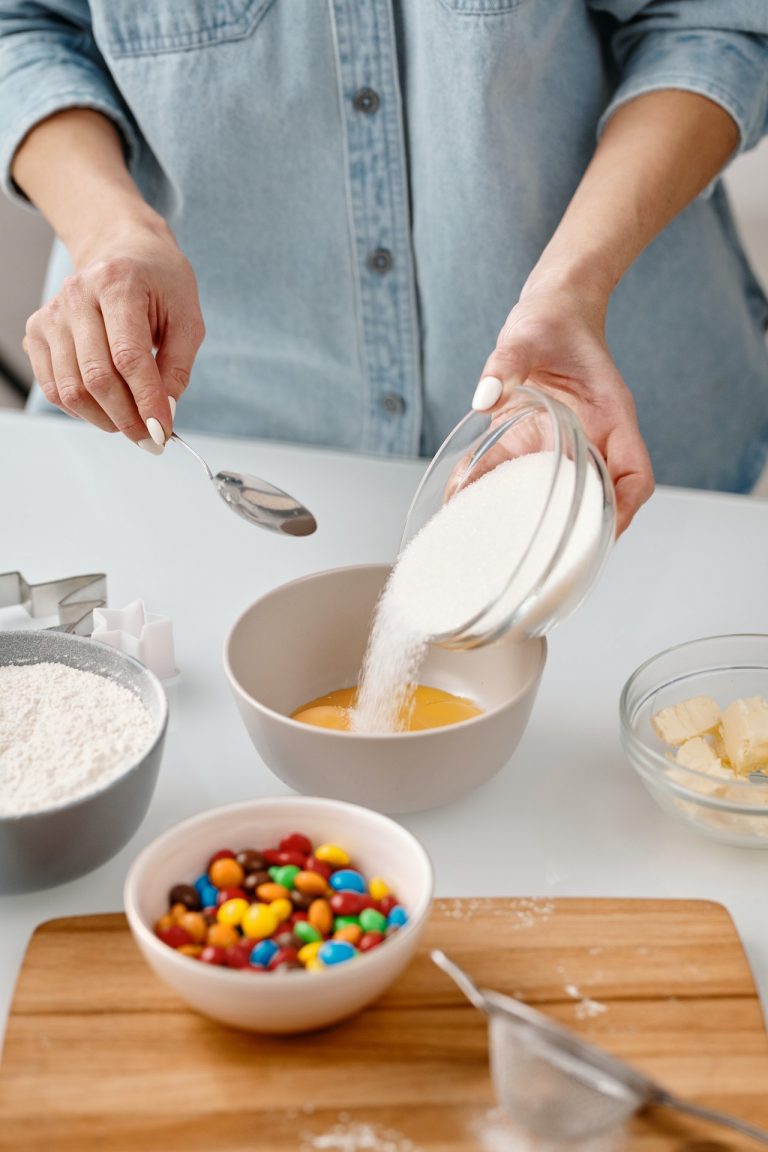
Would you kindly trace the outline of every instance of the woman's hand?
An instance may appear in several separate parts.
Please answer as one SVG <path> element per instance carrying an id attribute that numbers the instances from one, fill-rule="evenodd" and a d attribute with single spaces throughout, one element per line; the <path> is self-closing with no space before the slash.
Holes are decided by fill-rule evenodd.
<path id="1" fill-rule="evenodd" d="M 119 431 L 148 451 L 159 453 L 172 429 L 173 417 L 169 399 L 177 400 L 187 386 L 193 362 L 205 334 L 194 273 L 164 221 L 153 216 L 122 223 L 106 236 L 101 232 L 73 255 L 76 271 L 65 280 L 60 291 L 27 321 L 25 345 L 36 378 L 48 400 L 65 411 L 106 431 Z"/>
<path id="2" fill-rule="evenodd" d="M 513 388 L 527 381 L 569 406 L 577 415 L 588 438 L 603 455 L 617 496 L 617 535 L 628 526 L 639 507 L 650 497 L 655 486 L 649 456 L 638 428 L 633 398 L 612 360 L 606 344 L 604 332 L 606 300 L 597 293 L 592 299 L 570 287 L 531 281 L 525 287 L 517 305 L 512 310 L 498 338 L 496 348 L 487 361 L 473 401 L 473 408 L 495 412 L 502 409 Z"/>

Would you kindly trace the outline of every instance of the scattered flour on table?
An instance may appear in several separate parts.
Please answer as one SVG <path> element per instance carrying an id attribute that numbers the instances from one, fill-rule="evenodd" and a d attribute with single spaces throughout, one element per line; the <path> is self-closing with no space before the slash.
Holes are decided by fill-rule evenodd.
<path id="1" fill-rule="evenodd" d="M 566 995 L 578 1001 L 575 1007 L 576 1018 L 581 1020 L 595 1017 L 604 1013 L 608 1010 L 608 1006 L 587 996 L 583 996 L 577 985 L 570 984 L 563 987 Z"/>
<path id="2" fill-rule="evenodd" d="M 582 499 L 567 544 L 549 574 L 545 574 L 571 516 L 577 474 L 572 460 L 563 459 L 544 523 L 538 529 L 553 476 L 553 452 L 539 452 L 507 460 L 456 494 L 423 527 L 401 553 L 378 604 L 364 661 L 357 705 L 350 718 L 353 732 L 395 732 L 431 637 L 455 632 L 485 611 L 483 631 L 502 625 L 539 585 L 531 619 L 542 620 L 585 576 L 600 538 L 604 496 L 596 473 L 588 469 Z"/>
<path id="3" fill-rule="evenodd" d="M 60 664 L 46 663 L 0 666 L 0 816 L 23 815 L 85 797 L 119 776 L 145 752 L 155 733 L 155 724 L 140 699 L 128 689 L 101 675 Z"/>
<path id="4" fill-rule="evenodd" d="M 377 1125 L 346 1120 L 340 1120 L 330 1130 L 320 1134 L 304 1133 L 302 1139 L 301 1152 L 314 1152 L 319 1149 L 328 1152 L 421 1152 L 421 1147 L 396 1130 Z"/>

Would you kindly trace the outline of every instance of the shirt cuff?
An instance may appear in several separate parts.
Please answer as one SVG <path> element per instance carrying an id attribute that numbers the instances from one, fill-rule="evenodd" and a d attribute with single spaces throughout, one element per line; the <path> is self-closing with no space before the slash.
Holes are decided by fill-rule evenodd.
<path id="1" fill-rule="evenodd" d="M 708 31 L 663 31 L 646 33 L 624 63 L 619 84 L 598 125 L 598 138 L 615 111 L 630 100 L 649 92 L 668 89 L 684 90 L 704 96 L 721 106 L 734 120 L 739 131 L 740 143 L 735 155 L 756 145 L 765 131 L 768 119 L 768 42 L 766 38 L 745 34 Z"/>
<path id="2" fill-rule="evenodd" d="M 72 108 L 88 108 L 102 113 L 112 121 L 121 133 L 128 166 L 132 167 L 138 159 L 140 148 L 137 132 L 129 117 L 113 97 L 107 86 L 102 84 L 86 70 L 75 69 L 57 77 L 48 70 L 41 72 L 39 78 L 31 82 L 29 72 L 24 77 L 23 91 L 18 74 L 6 77 L 0 85 L 0 186 L 13 201 L 30 210 L 35 210 L 11 177 L 11 168 L 15 154 L 27 134 L 41 121 L 57 112 Z"/>

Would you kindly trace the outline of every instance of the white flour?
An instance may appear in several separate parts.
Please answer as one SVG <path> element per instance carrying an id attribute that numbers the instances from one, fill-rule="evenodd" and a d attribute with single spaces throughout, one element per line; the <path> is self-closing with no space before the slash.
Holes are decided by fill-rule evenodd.
<path id="1" fill-rule="evenodd" d="M 582 583 L 600 540 L 603 502 L 600 480 L 592 469 L 588 470 L 581 504 L 566 547 L 551 572 L 542 581 L 558 543 L 567 527 L 576 479 L 574 463 L 564 458 L 544 524 L 537 530 L 552 479 L 553 453 L 541 452 L 505 461 L 457 494 L 436 513 L 402 551 L 379 601 L 364 661 L 357 706 L 351 717 L 354 732 L 396 732 L 399 714 L 415 681 L 431 636 L 454 632 L 489 607 L 484 623 L 489 628 L 502 623 L 541 584 L 527 621 L 543 621 L 554 607 Z"/>
<path id="2" fill-rule="evenodd" d="M 156 732 L 155 724 L 140 699 L 129 690 L 100 675 L 55 663 L 0 666 L 0 816 L 20 815 L 80 799 L 121 775 L 147 748 Z"/>

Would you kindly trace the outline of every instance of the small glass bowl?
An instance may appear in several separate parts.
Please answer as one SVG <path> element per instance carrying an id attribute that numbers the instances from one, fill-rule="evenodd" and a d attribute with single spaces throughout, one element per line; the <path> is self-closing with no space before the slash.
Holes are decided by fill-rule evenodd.
<path id="1" fill-rule="evenodd" d="M 655 735 L 650 719 L 662 709 L 697 696 L 711 696 L 723 709 L 736 699 L 758 696 L 768 699 L 768 634 L 733 634 L 700 639 L 668 649 L 646 661 L 631 675 L 622 692 L 619 705 L 622 743 L 628 759 L 655 800 L 665 810 L 710 837 L 732 845 L 768 848 L 768 779 L 735 777 L 727 780 L 678 765 L 669 758 L 670 748 Z"/>
<path id="2" fill-rule="evenodd" d="M 552 466 L 548 484 L 541 493 L 532 531 L 519 561 L 504 577 L 495 595 L 484 606 L 452 631 L 432 634 L 432 641 L 447 648 L 466 649 L 494 642 L 502 637 L 525 639 L 541 636 L 573 612 L 582 602 L 601 573 L 615 536 L 616 513 L 613 487 L 599 452 L 588 440 L 575 414 L 566 406 L 532 386 L 517 387 L 505 408 L 499 413 L 470 412 L 448 436 L 429 465 L 411 504 L 400 546 L 400 552 L 450 499 L 502 463 L 533 453 L 551 452 Z M 575 534 L 588 530 L 588 546 L 581 549 L 576 565 L 565 553 Z M 599 492 L 599 511 L 583 499 L 587 485 Z M 469 542 L 467 561 L 480 566 L 485 557 L 474 553 Z M 568 495 L 565 512 L 558 495 L 564 488 Z M 498 531 L 506 530 L 502 520 Z"/>

